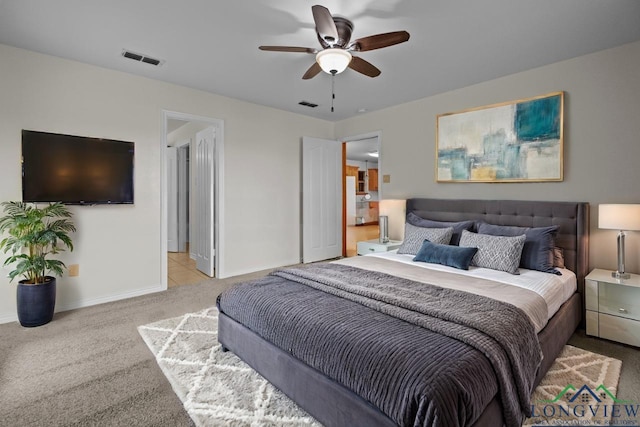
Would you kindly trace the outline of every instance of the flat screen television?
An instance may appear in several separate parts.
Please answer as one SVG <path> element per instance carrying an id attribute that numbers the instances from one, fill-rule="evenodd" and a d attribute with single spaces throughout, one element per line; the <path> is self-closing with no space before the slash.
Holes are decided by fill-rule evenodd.
<path id="1" fill-rule="evenodd" d="M 65 204 L 91 205 L 96 204 L 132 204 L 134 200 L 133 182 L 134 164 L 134 143 L 114 140 L 22 130 L 22 194 L 24 202 L 61 202 Z"/>

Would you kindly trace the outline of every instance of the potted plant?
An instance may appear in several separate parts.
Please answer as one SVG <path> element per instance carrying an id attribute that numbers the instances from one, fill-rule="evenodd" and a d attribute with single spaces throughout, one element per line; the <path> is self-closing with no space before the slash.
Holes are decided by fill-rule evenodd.
<path id="1" fill-rule="evenodd" d="M 52 203 L 41 208 L 22 202 L 2 202 L 4 214 L 0 219 L 0 234 L 7 232 L 9 236 L 0 241 L 0 249 L 4 249 L 5 254 L 10 251 L 11 255 L 5 260 L 5 266 L 15 263 L 15 269 L 8 274 L 11 281 L 18 276 L 22 276 L 17 289 L 17 309 L 21 326 L 32 327 L 43 325 L 51 321 L 54 312 L 56 292 L 56 276 L 62 276 L 66 265 L 61 261 L 49 257 L 67 249 L 73 251 L 73 245 L 68 233 L 76 231 L 71 219 L 72 215 L 66 206 L 61 203 Z"/>

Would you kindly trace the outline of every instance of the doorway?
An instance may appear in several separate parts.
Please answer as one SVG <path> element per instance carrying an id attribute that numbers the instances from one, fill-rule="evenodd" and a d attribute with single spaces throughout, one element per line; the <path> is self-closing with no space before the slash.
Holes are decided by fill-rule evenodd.
<path id="1" fill-rule="evenodd" d="M 191 236 L 192 187 L 190 158 L 193 139 L 189 134 L 189 130 L 195 126 L 198 129 L 209 124 L 194 122 L 186 122 L 170 119 L 169 126 L 167 154 L 168 206 L 168 230 L 167 255 L 168 271 L 167 276 L 168 288 L 197 283 L 210 277 L 198 269 L 192 244 L 194 240 Z"/>
<path id="2" fill-rule="evenodd" d="M 223 178 L 223 124 L 221 120 L 190 115 L 182 113 L 163 111 L 164 130 L 162 135 L 163 153 L 163 203 L 162 228 L 163 282 L 167 287 L 199 282 L 211 277 L 223 277 L 222 262 L 223 226 L 222 228 Z"/>
<path id="3" fill-rule="evenodd" d="M 343 207 L 344 211 L 343 218 L 343 256 L 355 256 L 357 252 L 356 247 L 358 241 L 372 240 L 379 236 L 378 218 L 379 214 L 379 202 L 381 198 L 381 177 L 379 173 L 380 167 L 380 134 L 377 132 L 344 139 L 343 157 L 344 161 L 343 174 L 344 186 Z"/>

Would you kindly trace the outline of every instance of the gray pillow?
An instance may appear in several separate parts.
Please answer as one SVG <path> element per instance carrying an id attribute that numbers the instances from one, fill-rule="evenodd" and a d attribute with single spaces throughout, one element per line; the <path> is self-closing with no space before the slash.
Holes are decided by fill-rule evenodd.
<path id="1" fill-rule="evenodd" d="M 459 245 L 461 247 L 477 247 L 478 251 L 472 261 L 472 265 L 503 271 L 513 274 L 518 274 L 518 268 L 526 236 L 524 235 L 509 237 L 478 234 L 463 230 Z"/>
<path id="2" fill-rule="evenodd" d="M 453 227 L 443 228 L 429 228 L 417 227 L 406 222 L 404 240 L 397 252 L 399 254 L 407 254 L 416 255 L 419 251 L 425 239 L 426 240 L 438 244 L 449 244 L 453 231 Z"/>
<path id="3" fill-rule="evenodd" d="M 419 227 L 434 228 L 444 228 L 453 227 L 453 234 L 450 243 L 452 245 L 458 245 L 461 236 L 462 230 L 472 231 L 475 225 L 475 221 L 472 220 L 456 222 L 448 222 L 438 221 L 422 218 L 412 212 L 407 214 L 406 221 L 411 224 Z"/>
<path id="4" fill-rule="evenodd" d="M 487 234 L 497 236 L 510 236 L 525 235 L 526 237 L 520 262 L 520 267 L 555 274 L 562 274 L 554 268 L 554 258 L 555 236 L 559 226 L 534 227 L 503 226 L 484 223 L 479 223 L 478 228 L 478 234 Z"/>

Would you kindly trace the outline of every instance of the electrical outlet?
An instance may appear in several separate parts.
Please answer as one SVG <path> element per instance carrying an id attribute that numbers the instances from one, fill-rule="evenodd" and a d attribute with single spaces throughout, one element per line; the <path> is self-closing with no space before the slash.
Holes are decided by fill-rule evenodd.
<path id="1" fill-rule="evenodd" d="M 389 174 L 385 174 L 384 176 L 383 174 L 383 183 L 390 183 L 390 176 Z"/>
<path id="2" fill-rule="evenodd" d="M 68 266 L 68 273 L 69 277 L 72 277 L 79 276 L 79 264 L 72 264 Z"/>

